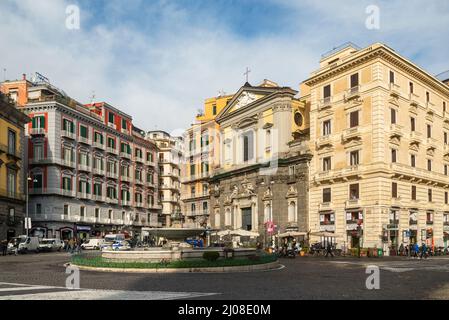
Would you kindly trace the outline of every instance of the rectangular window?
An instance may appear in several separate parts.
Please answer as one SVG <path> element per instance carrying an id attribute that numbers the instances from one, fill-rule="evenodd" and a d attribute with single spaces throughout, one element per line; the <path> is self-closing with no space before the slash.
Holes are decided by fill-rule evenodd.
<path id="1" fill-rule="evenodd" d="M 43 178 L 42 174 L 37 174 L 33 176 L 33 189 L 41 189 L 43 186 Z"/>
<path id="2" fill-rule="evenodd" d="M 36 214 L 42 214 L 42 205 L 39 203 L 37 203 L 36 206 Z"/>
<path id="3" fill-rule="evenodd" d="M 70 191 L 72 190 L 72 179 L 69 177 L 63 177 L 63 190 Z"/>
<path id="4" fill-rule="evenodd" d="M 331 157 L 326 157 L 322 159 L 323 163 L 323 171 L 330 171 L 331 169 Z"/>
<path id="5" fill-rule="evenodd" d="M 122 129 L 128 130 L 127 129 L 127 123 L 126 119 L 122 119 Z"/>
<path id="6" fill-rule="evenodd" d="M 411 117 L 410 120 L 410 128 L 412 132 L 416 131 L 416 119 L 413 117 Z"/>
<path id="7" fill-rule="evenodd" d="M 398 196 L 398 186 L 396 182 L 393 182 L 392 185 L 392 198 L 397 198 Z"/>
<path id="8" fill-rule="evenodd" d="M 434 216 L 433 212 L 427 212 L 426 215 L 426 223 L 433 223 L 433 216 Z"/>
<path id="9" fill-rule="evenodd" d="M 17 172 L 14 170 L 8 168 L 7 171 L 7 191 L 8 197 L 13 198 L 17 197 L 16 196 L 17 184 Z"/>
<path id="10" fill-rule="evenodd" d="M 87 139 L 88 137 L 88 128 L 86 126 L 82 125 L 80 125 L 80 136 Z"/>
<path id="11" fill-rule="evenodd" d="M 350 164 L 351 166 L 355 166 L 359 164 L 359 150 L 355 151 L 350 152 Z"/>
<path id="12" fill-rule="evenodd" d="M 445 116 L 446 110 L 446 103 L 447 102 L 443 101 L 443 116 Z"/>
<path id="13" fill-rule="evenodd" d="M 444 167 L 444 175 L 446 175 L 447 177 L 448 173 L 448 165 L 445 164 Z"/>
<path id="14" fill-rule="evenodd" d="M 411 200 L 417 200 L 417 188 L 416 186 L 412 186 L 411 189 Z"/>
<path id="15" fill-rule="evenodd" d="M 115 117 L 113 113 L 109 112 L 108 117 L 108 122 L 113 124 L 115 121 Z"/>
<path id="16" fill-rule="evenodd" d="M 414 93 L 414 86 L 413 82 L 409 82 L 409 91 L 411 94 Z"/>
<path id="17" fill-rule="evenodd" d="M 71 133 L 75 133 L 75 129 L 74 124 L 73 122 L 67 119 L 64 119 L 63 122 L 63 130 L 66 131 L 67 131 Z"/>
<path id="18" fill-rule="evenodd" d="M 443 135 L 444 137 L 444 144 L 447 145 L 448 143 L 448 133 L 446 132 L 445 131 Z"/>
<path id="19" fill-rule="evenodd" d="M 427 124 L 427 138 L 431 138 L 432 136 L 432 126 L 429 124 Z"/>
<path id="20" fill-rule="evenodd" d="M 101 196 L 102 194 L 102 185 L 98 183 L 95 183 L 94 186 L 94 195 Z"/>
<path id="21" fill-rule="evenodd" d="M 427 160 L 427 169 L 428 171 L 432 171 L 432 160 L 428 159 Z"/>
<path id="22" fill-rule="evenodd" d="M 427 90 L 426 92 L 426 101 L 427 103 L 430 102 L 430 94 Z"/>
<path id="23" fill-rule="evenodd" d="M 324 188 L 323 191 L 323 203 L 330 203 L 331 201 L 331 188 Z"/>
<path id="24" fill-rule="evenodd" d="M 392 71 L 390 71 L 389 74 L 389 83 L 393 83 L 394 85 L 395 81 L 395 73 Z"/>
<path id="25" fill-rule="evenodd" d="M 326 136 L 331 134 L 331 120 L 327 120 L 323 122 L 323 136 Z"/>
<path id="26" fill-rule="evenodd" d="M 397 151 L 396 149 L 392 149 L 391 152 L 391 161 L 392 163 L 396 163 L 397 161 Z"/>
<path id="27" fill-rule="evenodd" d="M 330 84 L 323 87 L 323 98 L 325 102 L 329 102 L 330 101 L 331 93 L 331 86 Z"/>
<path id="28" fill-rule="evenodd" d="M 358 126 L 359 124 L 359 111 L 354 111 L 350 113 L 350 128 L 353 128 Z"/>
<path id="29" fill-rule="evenodd" d="M 432 189 L 428 189 L 428 202 L 432 202 L 433 198 Z"/>
<path id="30" fill-rule="evenodd" d="M 83 217 L 85 216 L 85 209 L 87 209 L 83 206 L 81 206 L 80 209 L 80 216 Z"/>
<path id="31" fill-rule="evenodd" d="M 446 190 L 445 195 L 445 204 L 449 204 L 449 194 Z"/>
<path id="32" fill-rule="evenodd" d="M 45 127 L 45 116 L 37 116 L 32 118 L 32 128 L 35 129 L 40 129 L 40 128 L 44 129 Z"/>
<path id="33" fill-rule="evenodd" d="M 195 175 L 195 164 L 191 164 L 190 167 L 190 174 L 191 176 Z"/>
<path id="34" fill-rule="evenodd" d="M 8 153 L 12 155 L 16 155 L 16 132 L 11 130 L 8 130 Z"/>
<path id="35" fill-rule="evenodd" d="M 95 208 L 95 218 L 98 219 L 100 218 L 100 209 L 99 208 Z"/>
<path id="36" fill-rule="evenodd" d="M 355 200 L 359 199 L 359 184 L 351 184 L 349 187 L 349 192 L 350 198 L 351 200 Z"/>
<path id="37" fill-rule="evenodd" d="M 254 132 L 249 132 L 243 135 L 243 161 L 245 162 L 253 159 L 254 154 L 253 133 Z"/>
<path id="38" fill-rule="evenodd" d="M 391 108 L 390 110 L 392 111 L 390 111 L 391 115 L 391 124 L 396 124 L 396 115 L 397 111 L 395 109 Z"/>
<path id="39" fill-rule="evenodd" d="M 359 83 L 359 77 L 358 73 L 351 75 L 350 78 L 350 88 L 353 89 L 357 87 L 358 87 Z"/>
<path id="40" fill-rule="evenodd" d="M 212 107 L 212 114 L 215 116 L 217 113 L 217 106 L 214 104 Z"/>
<path id="41" fill-rule="evenodd" d="M 416 167 L 416 155 L 411 155 L 411 164 L 410 162 L 411 167 Z"/>
<path id="42" fill-rule="evenodd" d="M 64 215 L 67 215 L 65 216 L 69 215 L 69 210 L 70 212 L 69 207 L 69 205 L 66 205 L 65 203 L 64 208 L 64 210 L 63 211 Z"/>

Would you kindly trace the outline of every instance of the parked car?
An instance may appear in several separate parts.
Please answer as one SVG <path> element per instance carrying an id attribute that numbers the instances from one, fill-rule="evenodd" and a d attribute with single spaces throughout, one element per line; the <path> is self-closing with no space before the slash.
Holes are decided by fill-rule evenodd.
<path id="1" fill-rule="evenodd" d="M 112 246 L 115 242 L 120 241 L 125 241 L 125 235 L 123 234 L 110 234 L 105 236 L 104 241 L 100 246 L 100 249 L 103 250 L 111 250 L 113 249 Z"/>
<path id="2" fill-rule="evenodd" d="M 63 241 L 59 239 L 42 239 L 39 245 L 39 250 L 41 251 L 45 251 L 49 252 L 54 251 L 60 251 L 63 249 L 64 245 Z"/>
<path id="3" fill-rule="evenodd" d="M 81 248 L 85 250 L 98 250 L 101 248 L 105 241 L 102 239 L 93 238 L 88 240 L 81 245 Z"/>
<path id="4" fill-rule="evenodd" d="M 39 252 L 39 238 L 37 237 L 31 237 L 24 235 L 21 236 L 12 238 L 8 244 L 7 250 L 8 254 L 19 253 L 25 253 L 33 251 L 37 253 Z"/>
<path id="5" fill-rule="evenodd" d="M 128 241 L 122 240 L 118 240 L 120 241 L 115 241 L 112 245 L 112 250 L 117 251 L 126 251 L 131 250 L 131 247 Z"/>

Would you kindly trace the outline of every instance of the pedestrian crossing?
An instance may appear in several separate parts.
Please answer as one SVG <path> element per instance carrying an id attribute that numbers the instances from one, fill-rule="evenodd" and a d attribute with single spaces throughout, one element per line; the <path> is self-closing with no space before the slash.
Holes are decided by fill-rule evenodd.
<path id="1" fill-rule="evenodd" d="M 62 287 L 38 285 L 21 284 L 15 283 L 0 282 L 0 300 L 172 300 L 197 298 L 207 296 L 216 295 L 216 293 L 182 292 L 148 291 L 105 290 L 91 289 L 79 289 L 73 290 Z"/>

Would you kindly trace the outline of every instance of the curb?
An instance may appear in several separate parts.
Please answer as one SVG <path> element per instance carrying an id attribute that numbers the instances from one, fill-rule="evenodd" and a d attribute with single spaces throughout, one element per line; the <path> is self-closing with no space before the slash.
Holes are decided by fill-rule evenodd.
<path id="1" fill-rule="evenodd" d="M 128 273 L 215 273 L 238 272 L 263 271 L 272 270 L 276 270 L 280 268 L 281 264 L 277 261 L 268 263 L 255 265 L 239 266 L 216 267 L 198 268 L 164 268 L 154 269 L 112 268 L 101 268 L 84 266 L 80 266 L 73 264 L 65 264 L 65 266 L 73 266 L 79 268 L 79 270 L 92 271 L 105 272 Z"/>

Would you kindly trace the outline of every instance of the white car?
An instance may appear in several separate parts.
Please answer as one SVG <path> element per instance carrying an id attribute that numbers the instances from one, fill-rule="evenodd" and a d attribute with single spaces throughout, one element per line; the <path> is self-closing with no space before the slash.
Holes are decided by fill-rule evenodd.
<path id="1" fill-rule="evenodd" d="M 63 249 L 64 245 L 63 241 L 59 239 L 42 239 L 39 245 L 39 250 L 42 251 L 60 251 Z"/>
<path id="2" fill-rule="evenodd" d="M 98 239 L 94 238 L 88 240 L 81 245 L 81 248 L 85 250 L 98 250 L 100 249 L 104 242 L 104 240 L 102 239 Z"/>
<path id="3" fill-rule="evenodd" d="M 126 251 L 131 250 L 131 247 L 128 241 L 124 240 L 119 240 L 121 241 L 115 241 L 112 245 L 112 250 L 117 251 Z"/>
<path id="4" fill-rule="evenodd" d="M 39 252 L 39 241 L 38 237 L 31 237 L 24 235 L 21 236 L 12 238 L 8 244 L 7 248 L 7 252 L 10 254 L 15 253 L 25 253 L 33 251 L 37 253 Z"/>

